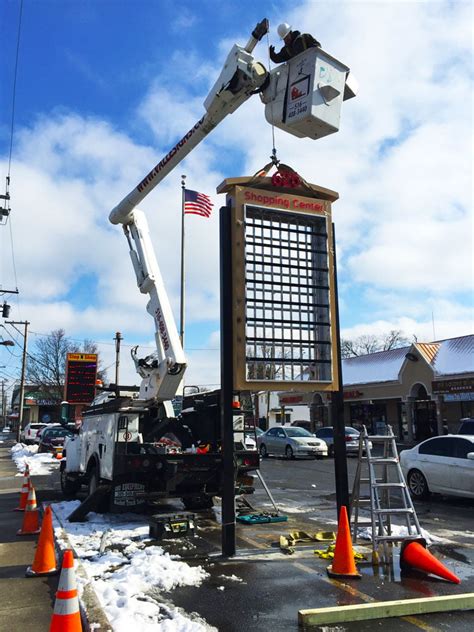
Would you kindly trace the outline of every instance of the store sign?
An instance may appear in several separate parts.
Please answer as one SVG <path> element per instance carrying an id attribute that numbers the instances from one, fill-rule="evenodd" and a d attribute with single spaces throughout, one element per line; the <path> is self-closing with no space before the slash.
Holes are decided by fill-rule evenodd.
<path id="1" fill-rule="evenodd" d="M 432 382 L 432 393 L 437 394 L 461 393 L 474 392 L 474 378 L 463 378 L 465 379 L 441 380 Z"/>
<path id="2" fill-rule="evenodd" d="M 474 392 L 459 392 L 461 393 L 456 393 L 444 394 L 443 398 L 445 402 L 469 401 L 474 401 Z"/>
<path id="3" fill-rule="evenodd" d="M 90 404 L 93 400 L 95 396 L 97 369 L 97 354 L 73 353 L 68 353 L 67 358 L 65 392 L 65 400 L 71 404 Z"/>
<path id="4" fill-rule="evenodd" d="M 363 396 L 363 392 L 362 392 L 355 390 L 351 390 L 353 391 L 344 391 L 344 399 L 354 399 L 359 398 Z"/>
<path id="5" fill-rule="evenodd" d="M 303 396 L 301 395 L 296 395 L 294 396 L 281 396 L 279 397 L 279 401 L 280 405 L 293 404 L 303 402 Z"/>

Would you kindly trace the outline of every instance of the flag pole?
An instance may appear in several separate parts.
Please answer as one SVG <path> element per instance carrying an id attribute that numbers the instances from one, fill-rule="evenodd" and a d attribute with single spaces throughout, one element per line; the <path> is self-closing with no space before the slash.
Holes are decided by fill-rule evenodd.
<path id="1" fill-rule="evenodd" d="M 185 228 L 185 183 L 186 175 L 181 175 L 182 199 L 182 212 L 181 235 L 181 284 L 180 307 L 180 336 L 181 344 L 184 351 L 184 339 L 185 317 L 185 254 L 184 250 Z"/>

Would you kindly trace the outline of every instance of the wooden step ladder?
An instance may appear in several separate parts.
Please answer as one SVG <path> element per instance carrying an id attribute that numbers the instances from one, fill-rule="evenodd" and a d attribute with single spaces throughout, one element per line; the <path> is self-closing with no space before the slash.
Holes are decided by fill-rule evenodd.
<path id="1" fill-rule="evenodd" d="M 352 525 L 353 543 L 356 545 L 359 527 L 367 527 L 371 528 L 373 550 L 372 559 L 373 563 L 380 563 L 380 550 L 382 549 L 384 563 L 389 563 L 390 557 L 389 544 L 412 538 L 422 538 L 421 528 L 400 466 L 395 437 L 391 426 L 387 426 L 387 434 L 369 436 L 364 425 L 359 440 L 358 464 L 355 475 L 351 500 L 350 517 Z M 407 529 L 407 535 L 392 534 L 392 518 L 396 516 L 404 519 Z M 361 507 L 368 507 L 370 511 L 370 521 L 363 521 L 360 516 Z M 382 456 L 372 455 L 373 446 L 381 444 L 383 447 Z"/>

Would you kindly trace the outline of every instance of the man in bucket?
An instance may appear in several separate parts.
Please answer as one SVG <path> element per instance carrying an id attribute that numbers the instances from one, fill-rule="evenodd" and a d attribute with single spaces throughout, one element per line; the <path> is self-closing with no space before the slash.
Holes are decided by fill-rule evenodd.
<path id="1" fill-rule="evenodd" d="M 298 31 L 293 31 L 291 26 L 287 23 L 283 23 L 278 26 L 277 32 L 286 45 L 277 53 L 275 53 L 275 49 L 273 45 L 269 47 L 269 52 L 271 60 L 275 63 L 280 63 L 285 62 L 294 57 L 308 48 L 313 47 L 320 47 L 321 45 L 312 35 L 304 33 L 303 34 Z"/>

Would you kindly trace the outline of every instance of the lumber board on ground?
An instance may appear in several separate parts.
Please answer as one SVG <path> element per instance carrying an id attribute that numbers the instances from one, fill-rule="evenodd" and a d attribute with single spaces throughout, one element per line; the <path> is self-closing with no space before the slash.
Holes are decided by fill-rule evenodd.
<path id="1" fill-rule="evenodd" d="M 422 614 L 459 610 L 465 610 L 474 609 L 474 592 L 462 594 L 424 598 L 409 599 L 366 603 L 344 606 L 338 606 L 314 609 L 306 609 L 298 611 L 298 624 L 305 629 L 311 626 L 324 624 L 337 623 Z"/>

